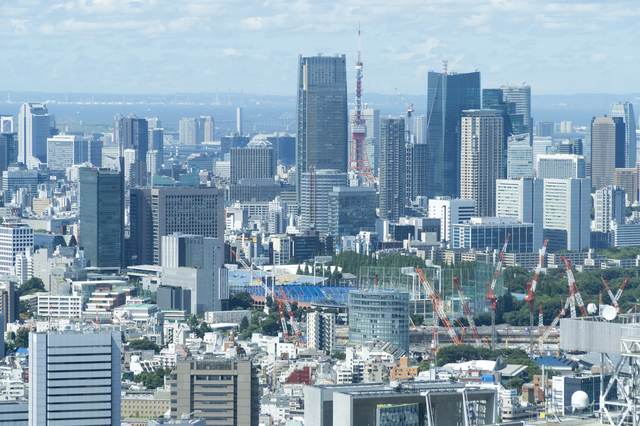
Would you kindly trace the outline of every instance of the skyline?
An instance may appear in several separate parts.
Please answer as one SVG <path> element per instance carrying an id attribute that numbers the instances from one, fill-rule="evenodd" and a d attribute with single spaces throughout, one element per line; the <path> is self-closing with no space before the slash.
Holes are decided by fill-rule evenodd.
<path id="1" fill-rule="evenodd" d="M 297 56 L 346 54 L 349 94 L 354 90 L 358 42 L 358 21 L 362 27 L 363 88 L 365 93 L 394 93 L 395 86 L 403 93 L 426 93 L 426 75 L 429 70 L 440 71 L 445 58 L 450 69 L 462 73 L 480 70 L 483 87 L 498 87 L 502 84 L 530 84 L 534 94 L 629 93 L 640 92 L 632 84 L 640 59 L 632 54 L 640 40 L 633 30 L 640 8 L 632 1 L 598 2 L 509 2 L 502 0 L 455 3 L 439 0 L 419 5 L 407 0 L 390 4 L 380 1 L 319 2 L 287 1 L 232 3 L 228 1 L 96 0 L 76 0 L 53 5 L 41 0 L 23 0 L 11 5 L 0 6 L 0 33 L 4 39 L 5 59 L 0 66 L 5 91 L 30 91 L 143 94 L 169 93 L 240 92 L 271 95 L 295 93 Z"/>

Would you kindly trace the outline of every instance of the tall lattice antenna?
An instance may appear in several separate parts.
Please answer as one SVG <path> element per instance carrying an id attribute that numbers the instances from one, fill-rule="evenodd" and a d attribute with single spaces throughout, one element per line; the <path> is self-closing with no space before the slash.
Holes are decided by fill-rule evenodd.
<path id="1" fill-rule="evenodd" d="M 366 150 L 365 132 L 366 128 L 363 113 L 362 90 L 363 65 L 361 59 L 361 38 L 360 25 L 359 23 L 358 38 L 359 43 L 358 56 L 358 60 L 356 64 L 356 92 L 354 118 L 352 125 L 352 141 L 349 165 L 350 168 L 360 173 L 363 178 L 370 182 L 374 182 L 375 178 L 370 166 Z"/>

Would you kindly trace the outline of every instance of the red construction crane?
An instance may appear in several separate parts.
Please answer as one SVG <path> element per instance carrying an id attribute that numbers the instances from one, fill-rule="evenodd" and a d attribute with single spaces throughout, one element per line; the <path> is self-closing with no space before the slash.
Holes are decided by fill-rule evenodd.
<path id="1" fill-rule="evenodd" d="M 491 317 L 492 327 L 492 332 L 491 349 L 495 349 L 496 341 L 495 313 L 496 307 L 496 301 L 497 299 L 494 293 L 495 288 L 499 275 L 501 271 L 504 258 L 507 248 L 510 234 L 508 234 L 500 255 L 498 261 L 494 275 L 491 283 L 487 282 L 487 286 L 488 288 L 487 293 L 486 300 L 490 300 L 492 313 Z"/>
<path id="2" fill-rule="evenodd" d="M 454 277 L 453 279 L 457 289 L 462 307 L 467 319 L 473 335 L 474 339 L 476 343 L 476 347 L 481 347 L 482 343 L 474 321 L 473 316 L 469 307 L 467 299 L 464 293 L 458 277 Z"/>
<path id="3" fill-rule="evenodd" d="M 566 314 L 566 309 L 570 304 L 569 297 L 563 305 L 561 300 L 561 310 L 558 316 L 555 317 L 553 321 L 549 327 L 539 339 L 538 348 L 540 352 L 540 355 L 542 355 L 543 349 L 543 343 L 548 337 L 552 330 L 558 323 L 561 318 Z"/>
<path id="4" fill-rule="evenodd" d="M 407 108 L 407 131 L 406 129 L 407 137 L 407 142 L 410 143 L 411 141 L 411 115 L 414 111 L 413 107 L 413 103 L 409 102 L 396 87 L 395 89 L 396 91 L 399 95 L 405 104 Z"/>
<path id="5" fill-rule="evenodd" d="M 612 302 L 611 305 L 618 309 L 618 312 L 621 313 L 618 301 L 622 293 L 629 278 L 627 277 L 621 286 L 618 290 L 615 296 L 612 293 L 605 280 L 601 277 L 602 280 L 610 298 Z"/>
<path id="6" fill-rule="evenodd" d="M 576 282 L 574 276 L 572 268 L 570 259 L 563 257 L 559 257 L 563 262 L 566 272 L 568 280 L 569 290 L 569 295 L 568 299 L 571 313 L 571 318 L 576 318 L 576 311 L 575 304 L 577 300 L 582 316 L 589 316 L 585 307 L 581 296 L 578 290 Z"/>
<path id="7" fill-rule="evenodd" d="M 544 319 L 542 307 L 542 303 L 540 300 L 539 305 L 539 323 L 538 327 L 539 341 L 543 338 L 544 332 Z M 531 355 L 533 355 L 533 348 L 531 351 Z M 531 330 L 531 334 L 533 334 L 533 330 Z"/>
<path id="8" fill-rule="evenodd" d="M 460 342 L 456 334 L 451 325 L 449 320 L 444 311 L 441 304 L 441 300 L 439 296 L 434 290 L 433 286 L 420 269 L 417 269 L 416 272 L 419 276 L 419 280 L 424 288 L 426 293 L 432 301 L 434 311 L 437 315 L 437 316 L 443 324 L 455 345 L 459 345 Z"/>
<path id="9" fill-rule="evenodd" d="M 281 288 L 281 297 L 283 304 L 284 304 L 290 319 L 290 323 L 292 328 L 293 333 L 295 333 L 294 340 L 293 338 L 292 342 L 296 343 L 296 346 L 304 346 L 304 343 L 301 337 L 301 330 L 294 316 L 291 306 L 287 297 L 286 293 Z"/>
<path id="10" fill-rule="evenodd" d="M 540 252 L 539 262 L 536 267 L 535 272 L 533 279 L 531 283 L 527 283 L 527 287 L 528 291 L 525 300 L 529 302 L 530 318 L 530 331 L 531 335 L 530 342 L 530 353 L 533 353 L 533 344 L 534 310 L 535 292 L 537 285 L 538 278 L 541 271 L 545 256 L 548 239 L 545 239 L 543 246 Z"/>

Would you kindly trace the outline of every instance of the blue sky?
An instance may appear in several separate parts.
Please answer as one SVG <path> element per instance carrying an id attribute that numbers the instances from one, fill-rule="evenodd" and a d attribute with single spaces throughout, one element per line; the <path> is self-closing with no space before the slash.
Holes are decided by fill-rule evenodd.
<path id="1" fill-rule="evenodd" d="M 2 47 L 0 90 L 105 93 L 157 93 L 230 91 L 261 94 L 295 94 L 298 55 L 346 53 L 348 62 L 355 65 L 357 50 L 357 27 L 361 21 L 365 92 L 394 93 L 395 86 L 403 93 L 426 93 L 426 72 L 441 69 L 443 58 L 449 61 L 449 69 L 459 72 L 482 71 L 482 87 L 494 87 L 504 83 L 531 83 L 534 94 L 613 93 L 639 93 L 640 53 L 640 2 L 634 0 L 545 2 L 538 0 L 382 0 L 305 1 L 283 0 L 259 1 L 193 0 L 74 0 L 58 3 L 48 0 L 5 0 L 0 7 L 0 43 Z"/>

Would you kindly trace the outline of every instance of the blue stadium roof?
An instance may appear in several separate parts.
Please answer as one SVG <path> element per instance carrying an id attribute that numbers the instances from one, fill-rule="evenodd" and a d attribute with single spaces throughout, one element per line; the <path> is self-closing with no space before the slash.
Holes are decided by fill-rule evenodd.
<path id="1" fill-rule="evenodd" d="M 275 286 L 276 292 L 283 290 L 291 301 L 295 300 L 303 302 L 312 302 L 330 298 L 330 299 L 343 304 L 348 302 L 348 293 L 357 288 L 353 287 L 332 287 L 324 286 L 324 287 L 309 285 L 280 285 Z M 236 293 L 242 291 L 246 291 L 255 296 L 265 296 L 265 290 L 260 286 L 236 286 L 230 288 L 230 293 Z"/>

